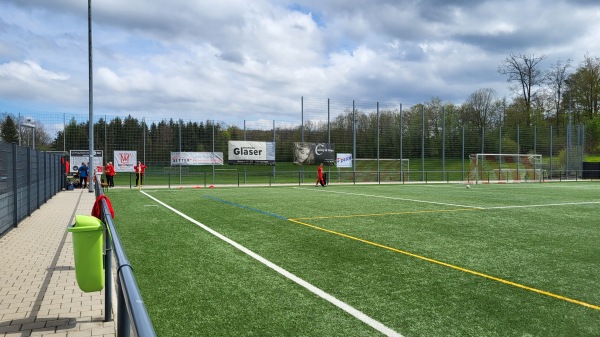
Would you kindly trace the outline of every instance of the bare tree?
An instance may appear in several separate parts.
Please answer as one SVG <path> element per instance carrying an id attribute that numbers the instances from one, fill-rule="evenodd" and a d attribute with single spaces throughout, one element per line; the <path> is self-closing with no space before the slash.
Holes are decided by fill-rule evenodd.
<path id="1" fill-rule="evenodd" d="M 543 84 L 544 76 L 543 72 L 539 68 L 539 63 L 546 58 L 544 55 L 537 57 L 533 55 L 516 55 L 511 53 L 498 68 L 499 73 L 507 76 L 507 82 L 516 82 L 514 90 L 520 93 L 525 103 L 526 111 L 526 124 L 531 126 L 531 103 L 536 94 L 534 87 Z"/>
<path id="2" fill-rule="evenodd" d="M 501 117 L 499 107 L 500 105 L 497 99 L 495 90 L 490 88 L 482 88 L 484 89 L 479 89 L 471 94 L 465 103 L 465 107 L 464 111 L 466 115 L 464 119 L 470 121 L 481 130 L 488 128 L 493 126 L 494 122 L 498 121 Z"/>
<path id="3" fill-rule="evenodd" d="M 566 83 L 568 77 L 567 70 L 572 67 L 570 66 L 571 60 L 569 59 L 563 64 L 561 60 L 559 60 L 554 64 L 550 68 L 545 74 L 544 79 L 550 90 L 550 100 L 553 110 L 555 110 L 555 126 L 559 127 L 561 120 L 560 116 L 561 106 L 565 104 L 561 102 L 564 94 Z"/>
<path id="4" fill-rule="evenodd" d="M 462 108 L 462 120 L 478 128 L 481 135 L 487 128 L 491 128 L 495 123 L 498 124 L 502 117 L 501 111 L 502 103 L 501 101 L 497 100 L 495 90 L 490 88 L 483 88 L 473 92 L 465 102 Z M 483 138 L 482 136 L 481 151 L 484 152 L 484 145 Z"/>

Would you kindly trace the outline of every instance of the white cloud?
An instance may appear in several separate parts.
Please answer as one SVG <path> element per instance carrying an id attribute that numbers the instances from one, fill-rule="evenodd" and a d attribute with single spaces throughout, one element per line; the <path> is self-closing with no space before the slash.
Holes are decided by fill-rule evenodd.
<path id="1" fill-rule="evenodd" d="M 63 81 L 68 79 L 69 75 L 57 73 L 43 69 L 40 65 L 30 60 L 26 60 L 22 63 L 10 62 L 6 64 L 0 65 L 0 75 L 6 80 L 14 79 L 20 81 L 32 83 L 39 82 Z"/>
<path id="2" fill-rule="evenodd" d="M 72 97 L 69 96 L 72 92 L 67 83 L 70 77 L 66 74 L 54 72 L 43 68 L 35 62 L 30 60 L 26 60 L 22 62 L 12 61 L 4 64 L 0 64 L 0 92 L 4 98 L 7 96 L 14 99 L 37 99 L 45 101 L 56 100 L 60 100 L 68 102 L 73 102 Z"/>
<path id="3" fill-rule="evenodd" d="M 600 36 L 600 4 L 568 1 L 438 1 L 367 1 L 345 0 L 292 2 L 227 0 L 219 2 L 176 0 L 167 3 L 155 0 L 107 1 L 93 3 L 94 98 L 95 110 L 107 114 L 135 113 L 178 118 L 188 116 L 200 119 L 242 120 L 255 119 L 298 120 L 300 96 L 403 103 L 408 106 L 437 96 L 458 104 L 479 88 L 492 87 L 501 95 L 509 95 L 505 79 L 497 73 L 497 67 L 510 52 L 544 54 L 550 59 L 572 59 L 576 64 L 586 53 L 600 57 L 600 47 L 596 42 Z M 0 105 L 23 105 L 32 109 L 81 111 L 86 108 L 88 99 L 87 4 L 77 0 L 5 0 L 0 6 Z"/>

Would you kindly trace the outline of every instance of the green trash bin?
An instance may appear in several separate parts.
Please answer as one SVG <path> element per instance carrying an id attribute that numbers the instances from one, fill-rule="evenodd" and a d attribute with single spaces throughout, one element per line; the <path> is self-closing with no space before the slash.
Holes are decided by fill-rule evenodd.
<path id="1" fill-rule="evenodd" d="M 73 245 L 75 265 L 76 280 L 81 290 L 85 292 L 94 292 L 102 290 L 104 287 L 103 246 L 103 240 L 104 224 L 97 218 L 93 216 L 81 215 L 76 215 L 75 224 L 68 227 L 68 231 L 73 234 Z"/>

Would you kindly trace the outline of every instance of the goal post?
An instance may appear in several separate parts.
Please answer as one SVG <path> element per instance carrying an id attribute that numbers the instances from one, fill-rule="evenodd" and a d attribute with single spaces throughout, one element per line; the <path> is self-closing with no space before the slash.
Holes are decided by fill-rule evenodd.
<path id="1" fill-rule="evenodd" d="M 476 184 L 481 181 L 486 182 L 514 182 L 543 181 L 542 155 L 536 154 L 499 154 L 480 153 L 470 155 L 469 177 L 469 181 L 473 181 Z"/>

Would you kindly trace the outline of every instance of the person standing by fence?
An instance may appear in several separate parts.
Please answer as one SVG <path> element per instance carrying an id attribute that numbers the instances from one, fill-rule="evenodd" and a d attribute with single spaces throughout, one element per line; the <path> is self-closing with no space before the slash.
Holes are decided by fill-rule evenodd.
<path id="1" fill-rule="evenodd" d="M 82 162 L 82 164 L 78 169 L 80 180 L 80 184 L 82 189 L 86 188 L 87 187 L 88 171 L 89 169 L 85 162 Z"/>
<path id="2" fill-rule="evenodd" d="M 134 168 L 136 175 L 136 185 L 134 186 L 140 186 L 143 184 L 143 180 L 145 169 L 148 167 L 140 162 L 138 162 L 138 163 Z"/>
<path id="3" fill-rule="evenodd" d="M 108 187 L 114 187 L 114 180 L 115 170 L 113 165 L 112 162 L 108 162 L 106 166 L 106 170 L 107 184 Z"/>
<path id="4" fill-rule="evenodd" d="M 70 168 L 70 164 L 66 157 L 64 155 L 61 159 L 61 162 L 64 168 L 64 189 L 67 189 L 69 184 L 69 182 L 68 177 Z"/>

